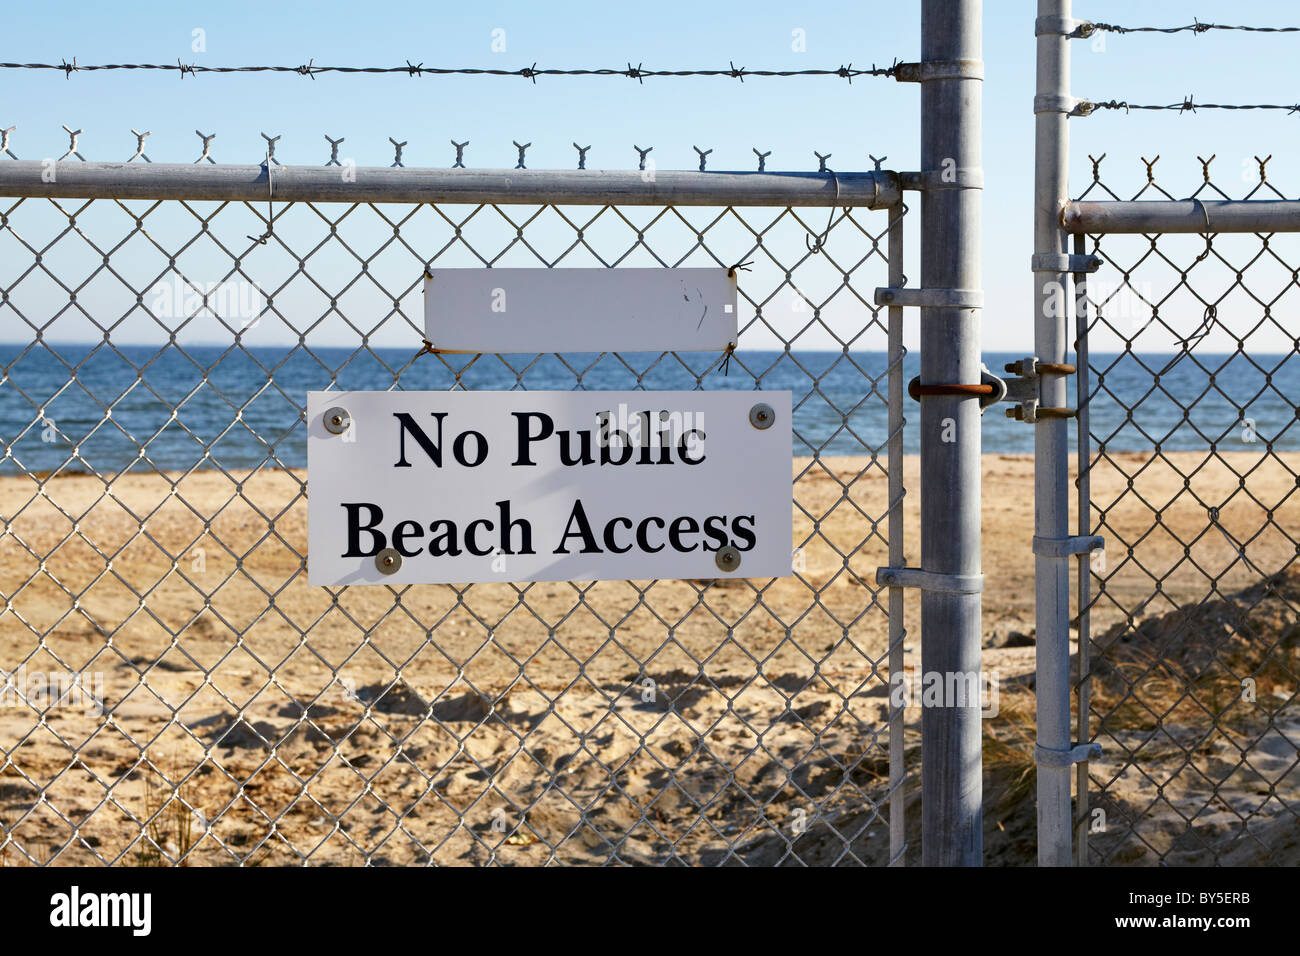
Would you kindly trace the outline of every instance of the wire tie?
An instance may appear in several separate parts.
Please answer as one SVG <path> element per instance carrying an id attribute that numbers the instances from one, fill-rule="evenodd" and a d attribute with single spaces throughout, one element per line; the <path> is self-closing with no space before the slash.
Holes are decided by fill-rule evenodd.
<path id="1" fill-rule="evenodd" d="M 724 350 L 724 359 L 720 367 L 725 377 L 729 375 L 729 365 L 735 348 L 734 344 L 729 343 Z"/>
<path id="2" fill-rule="evenodd" d="M 1212 250 L 1211 227 L 1207 209 L 1204 203 L 1198 197 L 1192 196 L 1191 201 L 1201 210 L 1205 224 L 1205 229 L 1202 234 L 1206 242 L 1206 249 L 1196 258 L 1195 262 L 1198 263 L 1208 257 Z"/>
<path id="3" fill-rule="evenodd" d="M 272 203 L 273 191 L 271 157 L 271 152 L 268 148 L 265 164 L 266 173 L 268 181 L 268 206 L 267 229 L 260 239 L 249 234 L 247 238 L 260 245 L 266 245 L 269 238 L 273 233 L 273 214 Z"/>
<path id="4" fill-rule="evenodd" d="M 821 160 L 824 171 L 831 176 L 835 186 L 835 200 L 829 211 L 827 227 L 820 236 L 816 236 L 814 242 L 810 243 L 807 235 L 805 235 L 805 246 L 813 254 L 819 254 L 828 238 L 829 232 L 832 227 L 835 208 L 839 206 L 840 198 L 840 185 L 835 171 L 825 167 L 825 160 L 830 154 L 825 157 L 815 153 Z"/>

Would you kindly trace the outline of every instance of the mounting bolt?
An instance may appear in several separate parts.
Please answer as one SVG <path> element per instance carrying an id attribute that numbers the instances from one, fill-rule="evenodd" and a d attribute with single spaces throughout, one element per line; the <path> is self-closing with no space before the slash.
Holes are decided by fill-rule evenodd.
<path id="1" fill-rule="evenodd" d="M 385 548 L 376 554 L 375 559 L 376 568 L 385 575 L 390 575 L 398 571 L 402 564 L 402 556 L 398 551 L 392 548 Z"/>
<path id="2" fill-rule="evenodd" d="M 749 420 L 752 426 L 758 429 L 763 430 L 771 427 L 775 420 L 775 413 L 772 407 L 765 403 L 758 403 L 751 408 L 749 414 Z"/>
<path id="3" fill-rule="evenodd" d="M 726 572 L 730 572 L 735 570 L 741 565 L 741 554 L 736 548 L 728 546 L 720 549 L 715 556 L 715 563 L 719 569 Z"/>
<path id="4" fill-rule="evenodd" d="M 336 435 L 344 433 L 351 426 L 351 417 L 347 409 L 340 406 L 336 406 L 328 409 L 323 415 L 323 425 L 328 432 Z"/>

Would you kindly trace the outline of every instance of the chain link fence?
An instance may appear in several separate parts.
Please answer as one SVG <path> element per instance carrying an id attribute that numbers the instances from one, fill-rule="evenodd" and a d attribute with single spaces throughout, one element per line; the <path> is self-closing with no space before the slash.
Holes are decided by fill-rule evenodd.
<path id="1" fill-rule="evenodd" d="M 28 197 L 0 201 L 0 670 L 0 859 L 5 864 L 211 865 L 501 863 L 885 864 L 903 858 L 902 808 L 917 747 L 889 700 L 889 674 L 903 662 L 901 594 L 894 619 L 874 577 L 902 526 L 902 413 L 900 319 L 872 305 L 872 289 L 899 281 L 903 206 L 876 212 L 843 208 L 638 206 L 484 203 L 280 202 Z M 305 394 L 309 389 L 672 388 L 793 389 L 793 578 L 313 589 L 306 584 Z M 735 354 L 457 355 L 424 352 L 420 287 L 426 267 L 740 266 L 741 333 Z"/>
<path id="2" fill-rule="evenodd" d="M 1079 302 L 1079 533 L 1105 536 L 1106 552 L 1081 559 L 1079 585 L 1078 739 L 1100 741 L 1105 756 L 1080 765 L 1076 822 L 1078 859 L 1085 864 L 1229 865 L 1295 863 L 1300 794 L 1300 711 L 1295 700 L 1300 663 L 1300 363 L 1296 316 L 1300 303 L 1300 219 L 1285 233 L 1212 233 L 1208 216 L 1204 234 L 1075 235 L 1075 251 L 1101 257 L 1101 270 L 1088 278 Z M 1195 201 L 1286 198 L 1267 178 L 1268 156 L 1246 166 L 1236 197 L 1215 183 L 1211 158 L 1201 159 L 1190 194 Z M 1080 200 L 1183 200 L 1157 183 L 1157 160 L 1142 160 L 1136 192 L 1106 185 L 1099 156 Z"/>

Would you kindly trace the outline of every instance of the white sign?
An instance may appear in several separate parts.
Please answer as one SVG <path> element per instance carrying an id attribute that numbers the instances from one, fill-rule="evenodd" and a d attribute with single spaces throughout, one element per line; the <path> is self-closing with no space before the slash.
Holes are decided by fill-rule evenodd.
<path id="1" fill-rule="evenodd" d="M 734 274 L 723 268 L 471 268 L 436 270 L 424 280 L 426 338 L 440 351 L 511 353 L 703 350 L 723 350 L 737 342 L 737 286 Z"/>
<path id="2" fill-rule="evenodd" d="M 333 391 L 308 393 L 308 580 L 313 585 L 387 584 L 741 577 L 767 578 L 792 574 L 791 392 L 785 391 Z"/>

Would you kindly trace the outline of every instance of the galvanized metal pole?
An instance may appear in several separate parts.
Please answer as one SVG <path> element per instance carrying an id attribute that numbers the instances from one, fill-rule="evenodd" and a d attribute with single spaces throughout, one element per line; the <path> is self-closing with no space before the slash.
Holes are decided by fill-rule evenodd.
<path id="1" fill-rule="evenodd" d="M 921 160 L 927 183 L 921 202 L 921 285 L 930 302 L 921 309 L 921 384 L 973 384 L 981 382 L 979 309 L 970 306 L 980 295 L 980 226 L 982 61 L 982 0 L 923 0 L 921 38 Z M 920 418 L 922 491 L 921 512 L 922 568 L 931 584 L 921 586 L 922 669 L 925 680 L 937 674 L 947 687 L 981 673 L 981 594 L 968 587 L 945 586 L 943 582 L 977 578 L 981 570 L 981 452 L 980 407 L 977 397 L 922 394 Z M 980 700 L 944 700 L 944 706 L 922 706 L 922 860 L 925 865 L 978 866 L 982 861 L 982 741 Z"/>
<path id="2" fill-rule="evenodd" d="M 1066 240 L 1060 217 L 1068 198 L 1069 41 L 1062 26 L 1070 15 L 1070 0 L 1038 0 L 1035 136 L 1034 251 L 1037 257 L 1059 256 L 1047 271 L 1034 271 L 1035 356 L 1040 362 L 1064 363 L 1066 355 L 1066 315 L 1072 315 Z M 1069 555 L 1035 555 L 1037 749 L 1065 753 L 1071 750 L 1069 656 Z M 1068 420 L 1041 417 L 1035 425 L 1035 537 L 1058 540 L 1068 537 Z M 1038 865 L 1067 867 L 1071 862 L 1071 766 L 1061 761 L 1047 763 L 1039 760 L 1037 770 Z M 1044 375 L 1039 377 L 1039 401 L 1042 406 L 1067 406 L 1067 379 L 1062 375 Z"/>
<path id="3" fill-rule="evenodd" d="M 906 841 L 905 808 L 905 708 L 900 701 L 896 707 L 892 690 L 905 680 L 904 642 L 906 634 L 904 619 L 904 595 L 902 587 L 890 587 L 888 599 L 888 666 L 890 678 L 889 749 L 889 798 L 890 866 L 905 865 Z M 901 567 L 905 564 L 903 499 L 904 495 L 904 446 L 903 442 L 905 389 L 904 382 L 903 307 L 890 305 L 887 312 L 888 346 L 888 422 L 889 432 L 887 460 L 889 507 L 888 516 L 888 546 L 890 567 Z M 887 237 L 888 279 L 890 287 L 901 287 L 904 281 L 904 206 L 889 210 L 891 218 Z"/>
<path id="4" fill-rule="evenodd" d="M 260 202 L 313 202 L 474 203 L 750 206 L 848 206 L 874 209 L 894 206 L 902 199 L 897 175 L 886 172 L 839 173 L 835 178 L 816 172 L 657 171 L 652 178 L 639 171 L 581 170 L 274 166 L 269 184 L 265 165 L 59 162 L 52 176 L 42 161 L 7 160 L 0 164 L 0 196 L 44 198 L 170 199 Z"/>
<path id="5" fill-rule="evenodd" d="M 1196 200 L 1171 201 L 1091 201 L 1067 203 L 1061 218 L 1066 231 L 1074 234 L 1093 233 L 1119 234 L 1180 233 L 1263 233 L 1300 231 L 1300 200 Z"/>
<path id="6" fill-rule="evenodd" d="M 1075 327 L 1077 432 L 1076 437 L 1078 479 L 1076 523 L 1077 534 L 1083 536 L 1091 534 L 1090 493 L 1090 468 L 1091 458 L 1089 408 L 1090 391 L 1086 273 L 1076 273 L 1076 292 L 1074 302 Z M 1077 567 L 1078 619 L 1078 645 L 1077 654 L 1079 687 L 1075 739 L 1086 742 L 1090 737 L 1090 598 L 1091 554 L 1079 554 Z M 1089 766 L 1086 760 L 1078 763 L 1076 770 L 1075 866 L 1087 865 L 1088 825 L 1088 792 Z M 1073 238 L 1074 255 L 1081 257 L 1086 254 L 1086 236 L 1076 234 Z"/>

